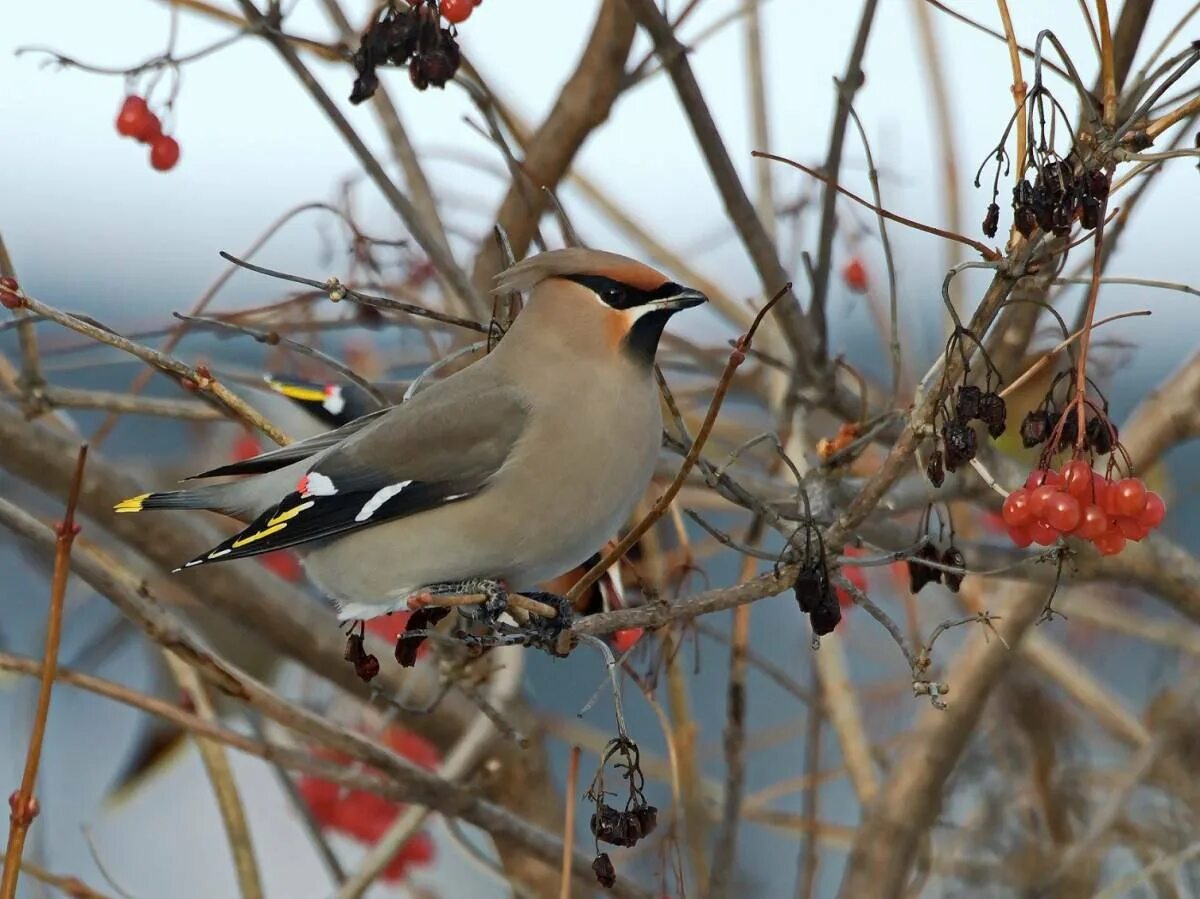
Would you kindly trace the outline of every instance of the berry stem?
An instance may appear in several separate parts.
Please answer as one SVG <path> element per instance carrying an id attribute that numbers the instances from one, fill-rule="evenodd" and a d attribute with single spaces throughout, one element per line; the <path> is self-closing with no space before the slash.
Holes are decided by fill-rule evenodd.
<path id="1" fill-rule="evenodd" d="M 1084 400 L 1087 390 L 1087 362 L 1094 319 L 1103 267 L 1104 231 L 1108 200 L 1107 195 L 1101 202 L 1099 221 L 1096 231 L 1095 244 L 1092 263 L 1091 281 L 1088 292 L 1085 322 L 1080 342 L 1080 348 L 1076 371 L 1075 392 L 1068 409 L 1074 407 L 1077 417 L 1077 432 L 1075 444 L 1076 450 L 1082 452 L 1086 445 L 1086 408 Z M 1111 179 L 1112 171 L 1111 166 L 1105 170 L 1106 177 Z"/>

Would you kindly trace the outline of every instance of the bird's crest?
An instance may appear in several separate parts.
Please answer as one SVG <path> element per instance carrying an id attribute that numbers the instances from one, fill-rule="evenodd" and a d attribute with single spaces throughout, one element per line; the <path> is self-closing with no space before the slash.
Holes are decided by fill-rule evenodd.
<path id="1" fill-rule="evenodd" d="M 665 275 L 649 266 L 621 254 L 582 248 L 566 248 L 544 252 L 526 258 L 497 275 L 493 292 L 528 291 L 547 278 L 571 275 L 597 275 L 607 277 L 639 290 L 650 291 L 655 290 L 669 280 Z"/>

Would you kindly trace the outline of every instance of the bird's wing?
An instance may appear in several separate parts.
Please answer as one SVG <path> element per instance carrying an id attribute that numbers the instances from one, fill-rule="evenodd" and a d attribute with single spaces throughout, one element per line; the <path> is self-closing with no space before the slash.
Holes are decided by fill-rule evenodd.
<path id="1" fill-rule="evenodd" d="M 390 410 L 382 409 L 357 418 L 333 430 L 265 452 L 250 458 L 205 471 L 185 479 L 190 480 L 221 476 L 261 474 L 279 469 L 299 460 L 311 457 L 345 440 L 351 435 L 377 420 Z"/>
<path id="2" fill-rule="evenodd" d="M 478 385 L 478 379 L 464 379 L 461 385 L 450 385 L 454 377 L 419 394 L 316 457 L 296 488 L 242 531 L 181 567 L 244 557 L 330 537 L 467 499 L 485 488 L 490 478 L 500 469 L 525 430 L 529 409 L 516 389 L 499 385 Z"/>
<path id="3" fill-rule="evenodd" d="M 356 385 L 331 382 L 318 382 L 283 376 L 267 376 L 266 383 L 274 391 L 287 397 L 319 421 L 332 428 L 339 428 L 379 408 L 379 404 L 367 393 Z"/>

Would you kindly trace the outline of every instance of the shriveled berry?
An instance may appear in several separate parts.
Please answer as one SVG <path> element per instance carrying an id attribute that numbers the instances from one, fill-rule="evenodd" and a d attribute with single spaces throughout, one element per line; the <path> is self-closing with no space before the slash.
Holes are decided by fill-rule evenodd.
<path id="1" fill-rule="evenodd" d="M 1134 518 L 1139 517 L 1145 508 L 1147 501 L 1147 492 L 1144 484 L 1139 478 L 1125 478 L 1115 483 L 1111 488 L 1109 502 L 1112 513 L 1118 516 Z"/>
<path id="2" fill-rule="evenodd" d="M 642 836 L 648 836 L 657 828 L 658 814 L 658 809 L 652 805 L 646 805 L 634 810 L 634 813 L 639 820 Z"/>
<path id="3" fill-rule="evenodd" d="M 936 548 L 930 544 L 926 544 L 914 554 L 915 558 L 907 560 L 906 564 L 908 569 L 910 590 L 913 594 L 918 593 L 927 583 L 939 583 L 942 579 L 942 574 L 940 570 L 921 563 L 916 559 L 922 559 L 934 562 L 940 562 L 940 555 Z"/>
<path id="4" fill-rule="evenodd" d="M 1029 491 L 1024 488 L 1020 488 L 1011 492 L 1006 499 L 1002 507 L 1001 516 L 1004 523 L 1010 527 L 1021 527 L 1029 523 L 1034 518 L 1029 502 L 1030 498 Z"/>
<path id="5" fill-rule="evenodd" d="M 616 880 L 616 872 L 608 853 L 601 853 L 594 860 L 592 866 L 593 871 L 599 884 L 606 888 L 612 888 Z"/>
<path id="6" fill-rule="evenodd" d="M 965 559 L 960 550 L 952 545 L 942 553 L 941 561 L 943 565 L 959 568 L 965 568 Z M 963 573 L 943 571 L 941 573 L 943 582 L 947 588 L 957 594 L 964 576 Z"/>
<path id="7" fill-rule="evenodd" d="M 1138 519 L 1141 524 L 1150 529 L 1158 528 L 1165 516 L 1165 504 L 1161 496 L 1155 492 L 1148 492 L 1144 509 Z"/>
<path id="8" fill-rule="evenodd" d="M 823 636 L 833 632 L 842 619 L 841 607 L 835 592 L 830 592 L 820 598 L 817 604 L 809 614 L 810 625 L 815 635 Z"/>
<path id="9" fill-rule="evenodd" d="M 1051 431 L 1051 416 L 1047 410 L 1032 410 L 1026 415 L 1021 424 L 1020 433 L 1023 444 L 1026 448 L 1031 448 L 1045 442 Z"/>
<path id="10" fill-rule="evenodd" d="M 1087 420 L 1085 427 L 1085 435 L 1088 447 L 1096 453 L 1105 454 L 1111 452 L 1117 440 L 1118 431 L 1116 426 L 1097 416 L 1093 416 Z"/>
<path id="11" fill-rule="evenodd" d="M 159 171 L 168 171 L 176 165 L 180 156 L 180 148 L 178 143 L 174 138 L 160 134 L 151 143 L 150 161 L 153 168 Z"/>
<path id="12" fill-rule="evenodd" d="M 1078 417 L 1074 410 L 1068 410 L 1062 420 L 1062 426 L 1057 447 L 1058 450 L 1064 450 L 1073 446 L 1076 442 L 1078 435 Z"/>
<path id="13" fill-rule="evenodd" d="M 983 395 L 982 389 L 976 385 L 961 385 L 957 390 L 955 406 L 955 416 L 958 422 L 965 424 L 980 417 L 980 402 Z"/>
<path id="14" fill-rule="evenodd" d="M 988 207 L 982 225 L 983 234 L 989 238 L 995 237 L 998 229 L 1000 206 L 993 202 Z"/>
<path id="15" fill-rule="evenodd" d="M 989 435 L 994 439 L 999 438 L 1004 432 L 1006 428 L 1006 404 L 1003 398 L 993 391 L 988 391 L 981 396 L 978 417 L 986 425 Z"/>
<path id="16" fill-rule="evenodd" d="M 945 470 L 943 462 L 943 455 L 941 449 L 935 449 L 930 458 L 926 468 L 926 473 L 930 482 L 935 488 L 939 488 L 943 485 L 945 477 Z"/>
<path id="17" fill-rule="evenodd" d="M 943 444 L 945 451 L 945 464 L 948 471 L 953 472 L 974 458 L 977 450 L 977 439 L 974 430 L 968 426 L 957 421 L 946 422 L 942 429 Z"/>
<path id="18" fill-rule="evenodd" d="M 1081 521 L 1082 511 L 1079 500 L 1069 494 L 1062 492 L 1056 492 L 1045 505 L 1043 517 L 1047 524 L 1062 534 L 1068 534 L 1074 531 Z"/>

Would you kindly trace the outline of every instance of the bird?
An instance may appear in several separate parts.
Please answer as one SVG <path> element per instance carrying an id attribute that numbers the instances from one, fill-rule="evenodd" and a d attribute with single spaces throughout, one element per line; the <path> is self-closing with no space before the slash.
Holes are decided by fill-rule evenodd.
<path id="1" fill-rule="evenodd" d="M 221 512 L 250 522 L 244 529 L 180 566 L 179 571 L 293 547 L 301 554 L 308 578 L 335 604 L 341 621 L 365 620 L 398 610 L 429 596 L 483 594 L 491 621 L 504 610 L 509 592 L 526 592 L 582 563 L 619 530 L 651 480 L 661 445 L 662 413 L 652 366 L 663 330 L 674 313 L 706 303 L 703 292 L 680 285 L 646 264 L 612 252 L 572 247 L 529 256 L 497 275 L 494 293 L 526 292 L 528 302 L 490 354 L 395 405 L 366 414 L 328 432 L 195 475 L 193 479 L 238 476 L 238 480 L 174 491 L 143 494 L 118 503 L 115 512 L 202 509 Z"/>

